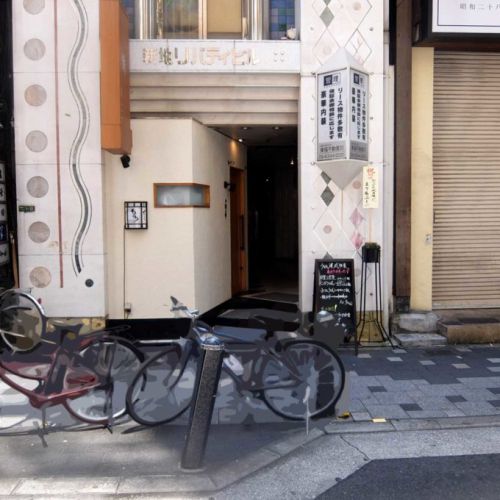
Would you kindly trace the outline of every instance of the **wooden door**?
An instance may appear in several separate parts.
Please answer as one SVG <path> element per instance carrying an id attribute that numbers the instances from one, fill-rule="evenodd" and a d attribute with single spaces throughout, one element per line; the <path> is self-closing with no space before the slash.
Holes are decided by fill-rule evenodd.
<path id="1" fill-rule="evenodd" d="M 230 172 L 230 181 L 231 185 L 230 198 L 231 226 L 231 249 L 232 291 L 233 295 L 247 289 L 247 251 L 246 234 L 245 211 L 245 171 L 231 167 Z"/>

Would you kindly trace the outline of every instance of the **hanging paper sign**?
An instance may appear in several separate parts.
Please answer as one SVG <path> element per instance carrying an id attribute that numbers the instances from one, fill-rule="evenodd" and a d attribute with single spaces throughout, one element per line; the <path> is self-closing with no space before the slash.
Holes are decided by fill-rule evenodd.
<path id="1" fill-rule="evenodd" d="M 378 172 L 375 166 L 368 165 L 368 166 L 363 167 L 363 208 L 379 208 L 379 195 L 378 176 Z"/>

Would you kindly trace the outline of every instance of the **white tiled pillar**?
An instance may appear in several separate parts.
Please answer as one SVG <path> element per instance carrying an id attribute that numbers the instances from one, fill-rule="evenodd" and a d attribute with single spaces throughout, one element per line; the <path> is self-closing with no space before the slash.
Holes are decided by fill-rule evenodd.
<path id="1" fill-rule="evenodd" d="M 393 195 L 382 191 L 384 179 L 384 0 L 309 0 L 301 2 L 301 76 L 299 148 L 300 152 L 300 205 L 301 249 L 300 294 L 302 311 L 312 310 L 314 260 L 330 256 L 337 258 L 355 258 L 357 302 L 359 306 L 359 297 L 361 266 L 361 247 L 367 240 L 382 244 L 382 258 L 390 253 L 384 251 L 384 197 Z M 316 164 L 316 85 L 315 72 L 341 48 L 345 48 L 370 75 L 369 86 L 369 162 L 379 170 L 380 209 L 364 209 L 362 202 L 362 173 L 354 176 L 344 189 L 340 189 Z M 368 309 L 374 309 L 372 293 L 374 280 L 368 276 Z"/>
<path id="2" fill-rule="evenodd" d="M 34 206 L 34 212 L 18 213 L 18 233 L 20 284 L 22 288 L 31 288 L 34 295 L 39 298 L 50 316 L 105 316 L 103 228 L 102 158 L 100 139 L 100 79 L 99 0 L 15 0 L 13 4 L 13 39 L 17 198 L 18 205 Z"/>

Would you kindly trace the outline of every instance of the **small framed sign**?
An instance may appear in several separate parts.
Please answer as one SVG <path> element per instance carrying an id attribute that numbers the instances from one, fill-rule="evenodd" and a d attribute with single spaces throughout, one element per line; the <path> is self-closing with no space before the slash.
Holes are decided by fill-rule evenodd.
<path id="1" fill-rule="evenodd" d="M 147 216 L 147 202 L 143 201 L 125 201 L 124 203 L 125 229 L 148 229 Z"/>

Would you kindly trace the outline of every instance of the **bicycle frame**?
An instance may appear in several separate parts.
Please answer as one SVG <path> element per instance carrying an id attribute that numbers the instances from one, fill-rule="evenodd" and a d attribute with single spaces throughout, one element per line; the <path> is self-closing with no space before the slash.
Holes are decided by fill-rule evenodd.
<path id="1" fill-rule="evenodd" d="M 27 397 L 31 405 L 36 408 L 46 407 L 61 404 L 68 399 L 72 399 L 82 396 L 94 388 L 102 384 L 102 380 L 92 369 L 88 368 L 87 378 L 82 386 L 69 389 L 63 387 L 66 374 L 73 366 L 76 359 L 83 359 L 80 352 L 96 340 L 110 338 L 99 331 L 80 338 L 77 333 L 65 330 L 62 334 L 62 343 L 49 355 L 50 363 L 38 361 L 39 366 L 48 364 L 48 370 L 44 375 L 36 376 L 24 375 L 15 369 L 31 364 L 36 365 L 37 361 L 14 361 L 11 368 L 0 357 L 0 379 L 11 387 Z M 29 389 L 12 380 L 9 374 L 28 380 L 36 380 L 40 383 L 36 389 Z M 33 352 L 16 355 L 24 357 L 35 354 L 38 349 Z"/>

